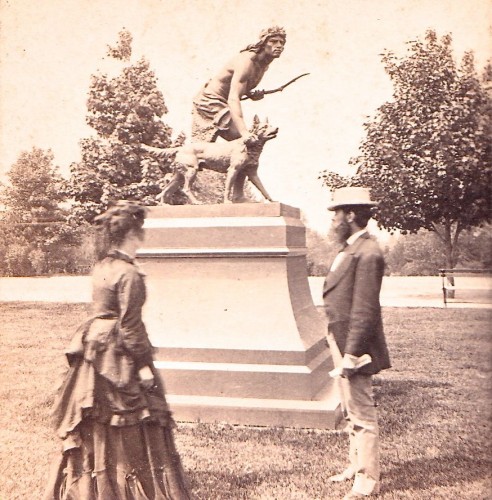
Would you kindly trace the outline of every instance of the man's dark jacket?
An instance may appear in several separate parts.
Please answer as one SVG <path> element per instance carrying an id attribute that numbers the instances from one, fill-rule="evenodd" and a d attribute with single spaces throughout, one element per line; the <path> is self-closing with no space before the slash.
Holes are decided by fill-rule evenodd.
<path id="1" fill-rule="evenodd" d="M 344 257 L 336 269 L 329 272 L 325 280 L 323 291 L 325 309 L 328 319 L 328 331 L 333 333 L 342 355 L 346 353 L 356 356 L 360 356 L 367 353 L 372 357 L 372 362 L 360 369 L 358 373 L 372 375 L 391 366 L 383 329 L 379 297 L 384 270 L 384 260 L 380 247 L 367 233 L 363 233 L 355 242 L 344 249 Z"/>

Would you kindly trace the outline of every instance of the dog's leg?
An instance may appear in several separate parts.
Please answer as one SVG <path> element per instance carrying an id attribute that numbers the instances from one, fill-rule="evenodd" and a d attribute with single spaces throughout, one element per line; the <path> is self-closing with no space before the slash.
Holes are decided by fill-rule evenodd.
<path id="1" fill-rule="evenodd" d="M 193 204 L 202 204 L 194 195 L 192 189 L 194 183 L 199 169 L 198 165 L 197 168 L 187 167 L 184 176 L 184 185 L 182 190 L 191 202 Z"/>
<path id="2" fill-rule="evenodd" d="M 158 196 L 162 204 L 172 204 L 173 199 L 173 195 L 180 189 L 181 189 L 184 183 L 184 177 L 182 173 L 176 171 L 170 181 Z"/>
<path id="3" fill-rule="evenodd" d="M 237 178 L 241 170 L 242 165 L 239 163 L 232 163 L 227 171 L 225 186 L 224 195 L 224 203 L 233 203 L 234 201 L 232 197 L 234 187 L 237 181 Z"/>
<path id="4" fill-rule="evenodd" d="M 159 205 L 163 205 L 164 203 L 164 196 L 163 191 L 156 196 L 156 200 L 157 200 Z"/>
<path id="5" fill-rule="evenodd" d="M 263 185 L 257 173 L 257 167 L 248 171 L 248 177 L 249 179 L 252 183 L 260 192 L 267 201 L 271 202 L 273 201 Z"/>
<path id="6" fill-rule="evenodd" d="M 236 180 L 232 188 L 232 199 L 233 203 L 243 203 L 248 201 L 244 194 L 244 187 L 246 179 L 246 172 L 242 169 L 237 175 Z"/>

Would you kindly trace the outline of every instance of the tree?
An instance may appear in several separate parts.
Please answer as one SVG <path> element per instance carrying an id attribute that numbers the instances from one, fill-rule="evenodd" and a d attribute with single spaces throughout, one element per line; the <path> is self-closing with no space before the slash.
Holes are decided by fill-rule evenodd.
<path id="1" fill-rule="evenodd" d="M 436 275 L 438 269 L 445 267 L 446 263 L 446 258 L 443 247 L 436 233 L 422 230 L 417 233 L 399 237 L 395 245 L 387 251 L 386 260 L 390 274 L 405 275 Z M 464 231 L 460 238 L 459 252 L 457 258 L 457 266 L 461 268 L 485 268 L 490 269 L 492 265 L 492 228 L 490 224 L 486 224 L 482 227 Z"/>
<path id="2" fill-rule="evenodd" d="M 459 236 L 464 231 L 487 221 L 490 213 L 492 157 L 491 68 L 489 63 L 481 81 L 475 72 L 472 52 L 465 55 L 459 68 L 455 66 L 451 51 L 451 36 L 445 36 L 438 40 L 435 32 L 430 30 L 423 41 L 409 41 L 409 55 L 399 59 L 390 51 L 385 52 L 382 60 L 394 86 L 393 101 L 381 105 L 374 119 L 364 125 L 367 134 L 360 147 L 361 154 L 350 162 L 357 167 L 356 176 L 342 180 L 345 184 L 368 186 L 379 203 L 375 216 L 380 226 L 405 233 L 416 233 L 420 228 L 435 232 L 444 245 L 447 267 L 454 268 L 457 261 Z M 327 187 L 333 187 L 333 174 L 323 172 L 322 177 Z"/>
<path id="3" fill-rule="evenodd" d="M 86 120 L 98 135 L 83 139 L 81 143 L 82 161 L 71 165 L 71 177 L 66 186 L 66 193 L 74 199 L 74 216 L 79 221 L 84 220 L 88 221 L 103 210 L 112 199 L 136 199 L 150 205 L 156 204 L 155 197 L 161 190 L 164 175 L 171 165 L 159 164 L 140 149 L 141 143 L 157 147 L 168 147 L 172 145 L 171 136 L 173 130 L 160 119 L 167 111 L 163 96 L 157 87 L 155 74 L 150 70 L 149 63 L 143 58 L 134 64 L 130 64 L 132 38 L 128 31 L 124 30 L 119 35 L 117 47 L 109 47 L 108 54 L 122 62 L 124 66 L 120 75 L 112 78 L 105 74 L 92 75 L 87 104 L 88 110 Z M 182 142 L 183 138 L 178 136 L 177 142 Z"/>
<path id="4" fill-rule="evenodd" d="M 53 153 L 35 147 L 29 152 L 22 152 L 8 173 L 9 185 L 1 185 L 0 202 L 5 208 L 0 215 L 0 238 L 3 243 L 0 253 L 3 263 L 3 274 L 18 275 L 42 274 L 52 269 L 61 270 L 66 266 L 59 245 L 73 243 L 72 229 L 66 224 L 67 214 L 62 205 L 66 201 L 61 189 L 62 179 L 57 168 L 53 164 Z"/>
<path id="5" fill-rule="evenodd" d="M 22 152 L 7 174 L 10 182 L 10 186 L 3 186 L 2 203 L 9 209 L 8 217 L 12 222 L 27 223 L 40 223 L 48 221 L 57 221 L 62 220 L 59 205 L 65 200 L 59 189 L 60 184 L 62 179 L 58 172 L 58 168 L 53 165 L 54 156 L 51 150 L 46 151 L 35 147 L 29 152 Z"/>
<path id="6" fill-rule="evenodd" d="M 486 269 L 492 269 L 492 228 L 491 224 L 486 224 L 479 228 L 474 228 L 464 232 L 460 241 L 460 248 L 459 265 L 464 267 L 473 268 L 480 267 Z"/>
<path id="7" fill-rule="evenodd" d="M 307 267 L 309 276 L 325 276 L 328 272 L 328 264 L 339 250 L 339 245 L 331 234 L 324 236 L 318 232 L 306 226 Z"/>
<path id="8" fill-rule="evenodd" d="M 129 61 L 131 57 L 132 51 L 132 44 L 133 38 L 130 32 L 124 28 L 119 34 L 119 37 L 116 46 L 113 47 L 109 45 L 107 46 L 108 48 L 107 54 L 111 57 L 124 61 Z"/>
<path id="9" fill-rule="evenodd" d="M 422 230 L 414 234 L 409 234 L 399 237 L 396 243 L 387 253 L 385 257 L 386 263 L 390 274 L 409 276 L 437 275 L 438 269 L 445 267 L 445 255 L 441 244 L 437 237 L 436 233 Z"/>

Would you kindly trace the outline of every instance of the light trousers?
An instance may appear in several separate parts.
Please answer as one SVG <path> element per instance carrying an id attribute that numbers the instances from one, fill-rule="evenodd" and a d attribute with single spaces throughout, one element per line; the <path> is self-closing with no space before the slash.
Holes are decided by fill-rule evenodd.
<path id="1" fill-rule="evenodd" d="M 371 375 L 356 374 L 348 378 L 337 377 L 342 412 L 348 424 L 349 440 L 349 470 L 355 477 L 352 490 L 363 495 L 377 494 L 379 492 L 380 480 L 379 447 L 379 430 L 377 416 L 377 411 L 374 401 Z"/>

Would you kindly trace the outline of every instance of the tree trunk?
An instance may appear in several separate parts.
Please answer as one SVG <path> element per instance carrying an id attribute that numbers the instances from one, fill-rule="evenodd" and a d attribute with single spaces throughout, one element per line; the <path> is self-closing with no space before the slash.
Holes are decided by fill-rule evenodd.
<path id="1" fill-rule="evenodd" d="M 454 269 L 457 262 L 457 255 L 458 239 L 462 229 L 459 223 L 456 224 L 456 228 L 453 235 L 452 232 L 452 223 L 445 223 L 443 227 L 439 227 L 435 224 L 433 224 L 436 233 L 444 245 L 446 260 L 446 269 Z M 455 298 L 455 292 L 454 288 L 455 284 L 455 277 L 452 275 L 446 277 L 448 285 L 453 288 L 446 290 L 446 298 Z"/>
<path id="2" fill-rule="evenodd" d="M 454 269 L 455 263 L 453 257 L 453 246 L 450 244 L 445 246 L 446 252 L 446 269 Z M 455 288 L 454 290 L 455 283 L 455 279 L 454 275 L 448 275 L 446 278 L 449 286 L 454 288 L 445 290 L 447 300 L 448 299 L 455 299 Z"/>

